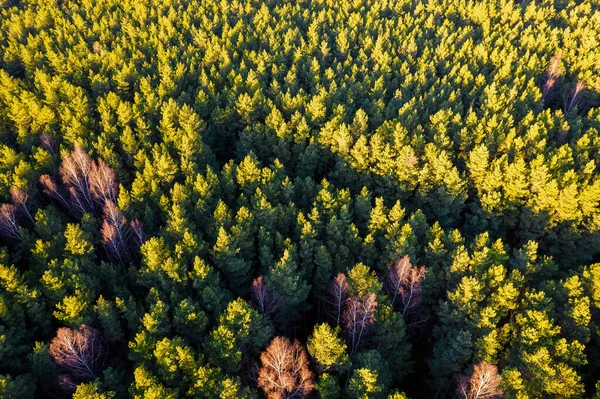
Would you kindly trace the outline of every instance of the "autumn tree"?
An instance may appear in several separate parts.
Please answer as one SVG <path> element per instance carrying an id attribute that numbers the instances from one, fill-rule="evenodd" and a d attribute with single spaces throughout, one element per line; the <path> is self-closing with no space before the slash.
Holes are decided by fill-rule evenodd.
<path id="1" fill-rule="evenodd" d="M 265 351 L 260 356 L 262 366 L 259 372 L 258 379 L 258 385 L 269 399 L 280 399 L 303 398 L 307 397 L 313 389 L 313 374 L 308 367 L 309 363 L 305 350 L 296 339 L 292 344 L 286 337 L 275 337 Z"/>

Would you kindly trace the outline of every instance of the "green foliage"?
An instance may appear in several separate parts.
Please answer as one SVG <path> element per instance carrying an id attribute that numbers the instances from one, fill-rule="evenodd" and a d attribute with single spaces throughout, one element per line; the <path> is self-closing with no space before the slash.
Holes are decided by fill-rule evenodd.
<path id="1" fill-rule="evenodd" d="M 306 338 L 320 397 L 394 398 L 454 396 L 457 385 L 483 361 L 499 368 L 505 397 L 592 398 L 599 365 L 600 258 L 600 5 L 599 1 L 450 1 L 446 0 L 265 2 L 178 0 L 0 0 L 0 397 L 256 398 L 252 367 L 273 335 Z M 48 345 L 59 327 L 77 328 L 84 323 L 101 332 L 103 347 L 95 380 L 65 377 L 48 356 Z M 387 270 L 404 256 L 427 270 L 417 289 L 407 289 L 405 275 L 391 304 Z M 348 317 L 348 304 L 360 305 L 369 296 L 374 313 L 360 331 L 359 348 L 346 349 L 359 322 Z M 330 282 L 344 272 L 348 285 L 335 306 Z M 251 283 L 262 276 L 262 297 L 257 297 Z M 403 303 L 411 303 L 410 312 L 397 312 Z"/>
<path id="2" fill-rule="evenodd" d="M 347 346 L 345 342 L 338 337 L 339 333 L 339 327 L 333 328 L 327 323 L 315 325 L 313 333 L 308 339 L 307 348 L 309 353 L 317 362 L 320 368 L 324 371 L 333 371 L 342 369 L 346 367 L 348 362 Z"/>

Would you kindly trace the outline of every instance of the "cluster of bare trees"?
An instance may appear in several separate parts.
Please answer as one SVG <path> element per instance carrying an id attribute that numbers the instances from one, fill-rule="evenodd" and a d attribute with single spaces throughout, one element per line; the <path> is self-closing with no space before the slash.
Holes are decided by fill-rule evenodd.
<path id="1" fill-rule="evenodd" d="M 104 247 L 110 257 L 122 263 L 131 255 L 127 244 L 130 239 L 139 246 L 143 245 L 144 238 L 142 224 L 138 219 L 129 223 L 117 206 L 118 184 L 116 173 L 101 159 L 94 161 L 89 156 L 77 143 L 73 152 L 64 158 L 59 169 L 63 186 L 59 185 L 48 175 L 41 175 L 40 181 L 45 193 L 52 197 L 70 211 L 75 217 L 79 217 L 88 212 L 100 213 L 104 216 L 101 230 Z"/>
<path id="2" fill-rule="evenodd" d="M 79 381 L 93 380 L 101 358 L 103 354 L 102 338 L 99 331 L 86 325 L 81 325 L 78 329 L 62 328 L 58 329 L 56 336 L 52 340 L 49 347 L 49 354 L 54 363 L 61 368 L 64 372 L 60 379 L 61 385 L 66 388 L 73 389 Z"/>
<path id="3" fill-rule="evenodd" d="M 375 312 L 378 305 L 375 294 L 367 294 L 361 298 L 356 296 L 349 296 L 349 287 L 345 273 L 339 273 L 333 280 L 329 289 L 328 304 L 328 312 L 331 318 L 335 320 L 336 325 L 343 325 L 347 334 L 350 347 L 351 354 L 355 353 L 359 346 L 363 338 L 367 333 L 370 327 L 375 321 Z"/>
<path id="4" fill-rule="evenodd" d="M 458 377 L 458 382 L 457 393 L 459 398 L 464 399 L 484 399 L 497 398 L 501 396 L 503 392 L 500 388 L 500 384 L 502 379 L 496 366 L 485 362 L 482 362 L 474 366 L 474 371 L 470 376 L 466 375 L 462 375 Z"/>
<path id="5" fill-rule="evenodd" d="M 308 396 L 314 387 L 313 374 L 309 368 L 309 361 L 304 347 L 295 339 L 293 343 L 288 339 L 284 337 L 275 337 L 265 351 L 261 354 L 260 358 L 262 365 L 258 377 L 258 386 L 263 389 L 268 399 L 281 399 L 304 398 Z"/>
<path id="6" fill-rule="evenodd" d="M 116 202 L 118 194 L 118 184 L 115 172 L 102 160 L 94 161 L 89 156 L 77 143 L 73 152 L 64 158 L 59 170 L 64 187 L 58 186 L 49 175 L 42 175 L 39 180 L 46 193 L 59 202 L 78 217 L 88 212 L 94 212 L 98 207 L 102 209 L 107 201 Z M 64 191 L 68 192 L 66 196 Z"/>
<path id="7" fill-rule="evenodd" d="M 556 54 L 551 59 L 548 67 L 546 70 L 544 77 L 544 82 L 542 88 L 542 99 L 545 101 L 549 101 L 552 97 L 561 76 L 561 69 L 560 67 L 562 58 L 560 54 Z M 585 88 L 585 82 L 582 80 L 577 80 L 577 82 L 572 89 L 563 94 L 563 109 L 565 113 L 568 113 L 578 106 L 581 106 L 583 102 L 583 95 Z"/>
<path id="8" fill-rule="evenodd" d="M 345 273 L 339 273 L 333 280 L 330 287 L 327 302 L 328 313 L 337 325 L 343 325 L 348 335 L 348 339 L 352 354 L 356 351 L 363 338 L 368 332 L 369 328 L 375 321 L 375 313 L 378 305 L 376 295 L 372 293 L 359 297 L 349 295 L 349 287 Z M 404 256 L 389 268 L 383 277 L 383 283 L 392 304 L 401 311 L 402 316 L 406 321 L 409 315 L 420 307 L 422 296 L 422 283 L 426 270 L 424 266 L 418 267 L 412 265 L 408 256 Z M 424 321 L 419 319 L 415 324 Z"/>

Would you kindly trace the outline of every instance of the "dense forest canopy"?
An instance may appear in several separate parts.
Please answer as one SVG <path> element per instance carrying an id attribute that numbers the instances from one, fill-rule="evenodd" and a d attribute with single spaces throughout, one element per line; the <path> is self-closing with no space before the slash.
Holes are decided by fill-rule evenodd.
<path id="1" fill-rule="evenodd" d="M 303 0 L 297 1 L 177 0 L 0 0 L 0 397 L 149 398 L 428 398 L 565 398 L 600 397 L 600 199 L 600 0 Z"/>

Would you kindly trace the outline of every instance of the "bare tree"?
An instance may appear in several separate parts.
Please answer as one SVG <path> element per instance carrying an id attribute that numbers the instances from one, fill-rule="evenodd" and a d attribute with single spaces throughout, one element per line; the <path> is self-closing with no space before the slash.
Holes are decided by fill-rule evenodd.
<path id="1" fill-rule="evenodd" d="M 419 305 L 421 301 L 421 287 L 422 281 L 425 275 L 425 267 L 416 267 L 411 264 L 409 256 L 406 255 L 389 268 L 385 275 L 384 281 L 384 285 L 391 298 L 392 305 L 395 305 L 397 300 L 401 299 L 402 317 L 405 318 L 408 312 Z"/>
<path id="2" fill-rule="evenodd" d="M 0 234 L 8 238 L 19 240 L 22 238 L 21 234 L 16 218 L 16 206 L 12 204 L 2 204 L 0 207 Z"/>
<path id="3" fill-rule="evenodd" d="M 546 71 L 545 76 L 544 83 L 542 91 L 543 96 L 542 99 L 546 100 L 547 96 L 551 93 L 555 85 L 556 81 L 560 75 L 560 65 L 561 57 L 558 53 L 551 58 L 550 63 Z"/>
<path id="4" fill-rule="evenodd" d="M 475 365 L 473 373 L 470 377 L 465 375 L 460 376 L 458 380 L 458 385 L 457 392 L 459 397 L 463 399 L 474 399 L 497 398 L 504 392 L 500 389 L 501 377 L 496 366 L 485 362 L 480 362 L 479 364 Z"/>
<path id="5" fill-rule="evenodd" d="M 141 247 L 145 241 L 145 236 L 143 230 L 143 223 L 137 219 L 134 219 L 134 220 L 130 222 L 130 227 L 133 239 L 138 246 Z"/>
<path id="6" fill-rule="evenodd" d="M 90 176 L 91 192 L 95 200 L 99 202 L 101 206 L 107 201 L 117 202 L 118 192 L 118 186 L 116 174 L 113 169 L 108 166 L 102 159 L 98 159 L 97 161 L 92 163 L 92 169 Z"/>
<path id="7" fill-rule="evenodd" d="M 364 336 L 368 331 L 369 327 L 375 322 L 375 312 L 378 305 L 375 294 L 373 293 L 369 293 L 364 298 L 350 297 L 347 301 L 347 306 L 344 315 L 344 320 L 346 329 L 350 343 L 351 354 L 354 354 L 358 348 Z"/>
<path id="8" fill-rule="evenodd" d="M 84 212 L 92 211 L 94 208 L 91 191 L 91 184 L 90 179 L 93 166 L 93 162 L 87 153 L 76 143 L 74 151 L 63 159 L 61 166 L 59 170 L 63 181 L 69 188 L 74 204 Z"/>
<path id="9" fill-rule="evenodd" d="M 126 242 L 129 235 L 129 225 L 125 217 L 115 204 L 111 200 L 105 202 L 104 211 L 104 219 L 101 230 L 104 245 L 110 255 L 115 257 L 122 262 L 127 256 L 127 247 Z"/>
<path id="10" fill-rule="evenodd" d="M 48 195 L 61 203 L 65 208 L 69 209 L 69 203 L 65 197 L 61 192 L 59 187 L 49 175 L 45 174 L 40 176 L 40 183 L 44 189 L 43 191 Z"/>
<path id="11" fill-rule="evenodd" d="M 263 276 L 260 276 L 252 282 L 251 297 L 252 303 L 259 312 L 266 316 L 272 316 L 276 314 L 280 311 L 283 298 L 281 296 L 273 294 L 264 283 Z"/>
<path id="12" fill-rule="evenodd" d="M 78 329 L 74 330 L 67 328 L 62 328 L 58 329 L 56 336 L 51 342 L 49 348 L 49 354 L 51 358 L 56 364 L 64 369 L 72 376 L 78 378 L 91 379 L 95 378 L 95 371 L 100 358 L 102 354 L 102 342 L 100 332 L 95 329 L 82 324 Z"/>
<path id="13" fill-rule="evenodd" d="M 27 206 L 28 194 L 22 190 L 15 187 L 10 187 L 10 191 L 13 202 L 16 206 L 21 208 L 32 223 L 35 223 L 33 218 Z"/>
<path id="14" fill-rule="evenodd" d="M 44 130 L 40 135 L 40 140 L 41 146 L 52 154 L 55 154 L 57 150 L 57 146 L 55 141 L 53 137 L 46 131 Z"/>
<path id="15" fill-rule="evenodd" d="M 341 318 L 343 313 L 344 305 L 348 297 L 348 291 L 349 287 L 344 273 L 339 273 L 332 282 L 329 292 L 329 298 L 327 301 L 331 310 L 332 316 L 336 321 L 336 325 L 340 325 Z"/>
<path id="16" fill-rule="evenodd" d="M 305 350 L 297 340 L 294 340 L 293 345 L 286 337 L 275 337 L 267 348 L 260 356 L 262 366 L 259 372 L 258 379 L 258 386 L 262 388 L 268 399 L 280 399 L 303 398 L 307 397 L 314 387 L 313 379 L 313 375 L 308 366 L 309 362 Z"/>
<path id="17" fill-rule="evenodd" d="M 567 93 L 567 95 L 563 98 L 564 106 L 564 112 L 567 113 L 571 111 L 575 107 L 581 104 L 582 100 L 582 94 L 584 90 L 585 86 L 585 82 L 579 79 L 575 87 Z"/>

